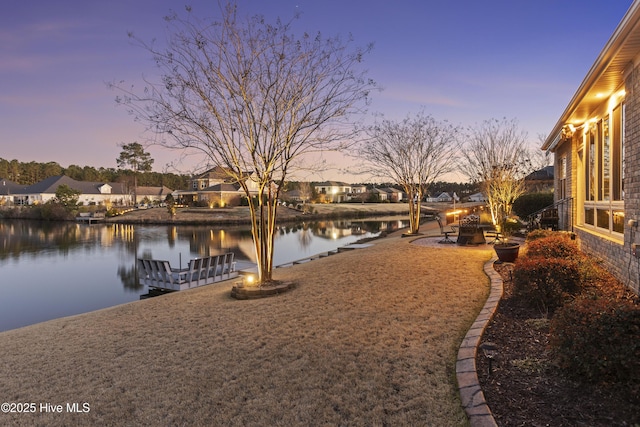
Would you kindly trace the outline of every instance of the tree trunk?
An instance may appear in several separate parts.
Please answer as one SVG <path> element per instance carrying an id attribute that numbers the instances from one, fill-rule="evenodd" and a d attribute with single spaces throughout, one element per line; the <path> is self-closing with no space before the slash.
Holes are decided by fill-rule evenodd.
<path id="1" fill-rule="evenodd" d="M 252 232 L 258 272 L 258 284 L 271 281 L 273 270 L 273 257 L 277 208 L 277 200 L 269 189 L 266 195 L 262 189 L 258 194 L 258 206 L 256 207 L 249 196 L 250 213 L 252 225 Z"/>
<path id="2" fill-rule="evenodd" d="M 419 232 L 420 220 L 420 206 L 421 199 L 420 195 L 411 189 L 409 191 L 405 190 L 410 198 L 409 205 L 410 234 L 416 234 Z"/>

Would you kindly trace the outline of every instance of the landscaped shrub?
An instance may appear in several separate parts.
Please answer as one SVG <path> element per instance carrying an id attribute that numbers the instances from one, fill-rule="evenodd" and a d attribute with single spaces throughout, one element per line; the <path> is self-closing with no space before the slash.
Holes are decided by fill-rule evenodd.
<path id="1" fill-rule="evenodd" d="M 45 220 L 52 220 L 56 221 L 63 220 L 70 220 L 74 218 L 74 215 L 70 208 L 58 203 L 49 202 L 41 205 L 37 206 L 35 210 L 39 212 L 40 219 Z"/>
<path id="2" fill-rule="evenodd" d="M 559 232 L 546 229 L 536 229 L 531 231 L 527 234 L 526 239 L 527 242 L 531 242 L 531 241 L 552 236 L 559 233 Z"/>
<path id="3" fill-rule="evenodd" d="M 558 258 L 574 258 L 582 255 L 574 241 L 570 240 L 568 235 L 561 233 L 556 233 L 556 234 L 546 237 L 529 241 L 527 245 L 527 257 Z"/>
<path id="4" fill-rule="evenodd" d="M 579 298 L 559 310 L 551 320 L 550 344 L 555 361 L 570 376 L 594 382 L 607 381 L 626 381 L 635 382 L 640 381 L 640 306 L 628 300 L 617 300 L 608 298 L 592 299 Z"/>
<path id="5" fill-rule="evenodd" d="M 509 235 L 514 234 L 523 228 L 523 225 L 515 218 L 509 218 L 504 222 L 502 231 L 507 235 Z"/>
<path id="6" fill-rule="evenodd" d="M 554 196 L 552 192 L 540 192 L 538 193 L 526 193 L 517 198 L 512 205 L 512 209 L 514 213 L 524 220 L 530 215 L 545 208 L 546 207 L 553 204 Z"/>
<path id="7" fill-rule="evenodd" d="M 579 288 L 580 276 L 579 266 L 576 260 L 569 258 L 548 258 L 527 256 L 521 258 L 516 261 L 513 273 L 514 287 L 515 294 L 526 299 L 534 306 L 545 312 L 552 312 L 572 296 L 576 294 Z"/>
<path id="8" fill-rule="evenodd" d="M 605 298 L 614 299 L 623 299 L 639 302 L 638 295 L 618 280 L 599 263 L 597 259 L 588 258 L 588 262 L 584 262 L 580 263 L 581 279 L 581 297 L 593 299 Z"/>

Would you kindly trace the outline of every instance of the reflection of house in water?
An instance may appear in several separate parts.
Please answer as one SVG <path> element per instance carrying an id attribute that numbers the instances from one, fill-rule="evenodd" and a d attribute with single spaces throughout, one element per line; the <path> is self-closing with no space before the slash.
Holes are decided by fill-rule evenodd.
<path id="1" fill-rule="evenodd" d="M 357 236 L 369 233 L 378 233 L 382 231 L 391 232 L 395 231 L 406 226 L 407 220 L 373 221 L 358 220 L 356 221 L 351 220 L 349 221 L 321 221 L 312 224 L 311 228 L 318 237 L 330 239 L 334 239 L 343 238 L 349 236 Z"/>
<path id="2" fill-rule="evenodd" d="M 7 222 L 0 222 L 0 259 L 6 258 L 12 254 L 32 253 L 34 257 L 45 256 L 53 251 L 65 254 L 77 247 L 85 246 L 87 242 L 100 242 L 100 246 L 110 246 L 114 243 L 112 233 L 103 227 L 89 227 L 74 223 L 60 222 L 45 223 L 28 221 L 11 221 Z"/>
<path id="3" fill-rule="evenodd" d="M 190 250 L 202 257 L 219 255 L 230 251 L 235 254 L 236 259 L 255 260 L 254 249 L 250 229 L 242 228 L 227 227 L 224 229 L 204 228 L 200 227 L 197 228 L 188 228 L 180 230 L 183 239 L 190 242 Z"/>

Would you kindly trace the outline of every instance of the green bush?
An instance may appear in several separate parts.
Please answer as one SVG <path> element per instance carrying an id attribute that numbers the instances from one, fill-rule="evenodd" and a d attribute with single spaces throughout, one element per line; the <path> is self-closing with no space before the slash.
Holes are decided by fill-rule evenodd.
<path id="1" fill-rule="evenodd" d="M 570 258 L 546 258 L 539 256 L 533 257 L 527 256 L 519 258 L 516 262 L 513 273 L 514 289 L 515 294 L 524 298 L 534 306 L 545 312 L 552 312 L 563 304 L 567 300 L 578 292 L 580 280 L 580 270 L 577 261 Z"/>
<path id="2" fill-rule="evenodd" d="M 573 258 L 581 256 L 581 254 L 575 242 L 571 240 L 567 234 L 560 233 L 556 233 L 547 237 L 537 239 L 528 242 L 526 256 L 533 257 L 556 258 Z"/>
<path id="3" fill-rule="evenodd" d="M 606 298 L 594 299 L 579 298 L 559 310 L 551 320 L 550 345 L 555 362 L 570 376 L 592 382 L 610 381 L 631 382 L 640 382 L 640 307 L 631 301 Z"/>
<path id="4" fill-rule="evenodd" d="M 51 220 L 55 221 L 64 220 L 70 220 L 74 218 L 74 215 L 70 208 L 60 203 L 50 202 L 37 206 L 35 210 L 39 213 L 40 219 L 45 220 Z"/>
<path id="5" fill-rule="evenodd" d="M 512 206 L 513 212 L 525 221 L 529 215 L 553 204 L 554 200 L 553 193 L 549 192 L 539 192 L 537 193 L 527 193 L 522 195 L 515 200 Z"/>
<path id="6" fill-rule="evenodd" d="M 111 207 L 111 208 L 107 210 L 105 216 L 108 217 L 114 217 L 122 214 L 121 210 L 117 208 Z"/>
<path id="7" fill-rule="evenodd" d="M 523 226 L 517 219 L 513 218 L 509 218 L 504 222 L 502 231 L 508 235 L 514 234 L 524 227 Z"/>

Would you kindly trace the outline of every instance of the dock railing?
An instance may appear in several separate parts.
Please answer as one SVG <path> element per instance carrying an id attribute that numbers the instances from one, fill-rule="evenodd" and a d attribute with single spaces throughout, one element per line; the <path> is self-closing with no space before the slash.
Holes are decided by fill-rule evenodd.
<path id="1" fill-rule="evenodd" d="M 139 283 L 148 287 L 166 290 L 182 290 L 214 283 L 234 278 L 238 276 L 235 266 L 234 254 L 231 252 L 219 255 L 193 259 L 189 261 L 187 268 L 181 269 L 172 268 L 169 261 L 162 260 L 142 259 L 137 259 L 139 279 Z"/>

